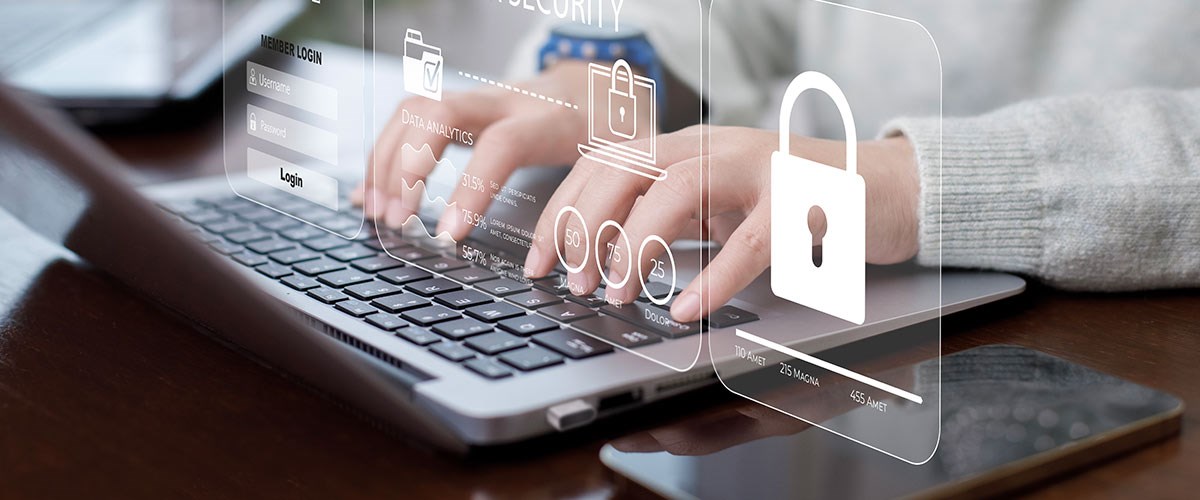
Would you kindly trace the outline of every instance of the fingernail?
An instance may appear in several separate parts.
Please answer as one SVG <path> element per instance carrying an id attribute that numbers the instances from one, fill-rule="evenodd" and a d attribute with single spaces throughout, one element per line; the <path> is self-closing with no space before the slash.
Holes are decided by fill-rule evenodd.
<path id="1" fill-rule="evenodd" d="M 540 252 L 537 246 L 532 246 L 527 255 L 523 272 L 526 278 L 530 278 L 535 277 L 535 275 L 542 265 Z"/>
<path id="2" fill-rule="evenodd" d="M 393 199 L 388 202 L 385 221 L 386 225 L 393 229 L 400 228 L 407 218 L 407 210 L 399 199 Z"/>
<path id="3" fill-rule="evenodd" d="M 692 292 L 686 292 L 677 299 L 671 309 L 671 313 L 674 319 L 679 322 L 684 323 L 695 321 L 699 318 L 701 306 L 700 298 L 699 294 Z"/>
<path id="4" fill-rule="evenodd" d="M 652 435 L 647 432 L 641 432 L 628 436 L 619 438 L 611 442 L 612 446 L 618 450 L 628 453 L 644 453 L 661 451 L 662 447 Z"/>

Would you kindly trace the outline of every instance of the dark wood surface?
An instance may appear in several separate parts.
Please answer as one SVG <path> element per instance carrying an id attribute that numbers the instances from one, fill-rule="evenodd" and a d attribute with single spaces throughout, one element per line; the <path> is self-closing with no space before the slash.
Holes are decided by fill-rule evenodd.
<path id="1" fill-rule="evenodd" d="M 542 440 L 507 453 L 462 459 L 442 455 L 368 426 L 341 408 L 191 329 L 185 322 L 159 310 L 130 291 L 0 215 L 0 453 L 0 498 L 84 497 L 290 497 L 524 497 L 603 496 L 624 491 L 597 458 L 598 449 L 608 440 L 738 402 L 719 390 L 707 390 L 597 426 L 575 435 Z M 1190 405 L 1200 404 L 1200 294 L 1193 291 L 1106 295 L 1064 293 L 1034 286 L 1022 297 L 948 318 L 944 323 L 944 351 L 948 353 L 984 344 L 1007 343 L 1031 347 L 1180 396 Z M 1030 492 L 1045 497 L 1113 496 L 1186 497 L 1194 493 L 1191 482 L 1200 470 L 1200 440 L 1195 413 L 1188 411 L 1181 436 L 1060 479 Z M 106 136 L 108 144 L 134 164 L 137 177 L 152 182 L 220 172 L 220 146 L 215 123 L 206 122 L 191 130 Z"/>

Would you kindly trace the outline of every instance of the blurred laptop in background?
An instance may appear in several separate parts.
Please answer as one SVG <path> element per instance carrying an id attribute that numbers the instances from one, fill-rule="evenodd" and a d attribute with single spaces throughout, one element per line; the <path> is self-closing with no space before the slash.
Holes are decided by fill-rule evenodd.
<path id="1" fill-rule="evenodd" d="M 285 0 L 0 0 L 0 72 L 11 84 L 50 98 L 54 104 L 71 112 L 79 122 L 89 126 L 121 124 L 142 120 L 160 110 L 199 99 L 224 73 L 221 40 L 228 34 L 254 29 L 264 33 L 276 33 L 302 12 L 304 4 Z M 239 46 L 226 45 L 231 60 L 237 60 L 254 47 L 247 42 Z M 252 40 L 242 35 L 228 40 Z"/>

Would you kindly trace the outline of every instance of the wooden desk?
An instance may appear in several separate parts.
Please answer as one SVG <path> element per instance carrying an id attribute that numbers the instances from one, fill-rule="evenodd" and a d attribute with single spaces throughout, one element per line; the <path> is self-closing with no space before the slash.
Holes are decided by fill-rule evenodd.
<path id="1" fill-rule="evenodd" d="M 0 495 L 7 498 L 78 497 L 415 497 L 548 497 L 610 494 L 617 484 L 596 456 L 607 440 L 679 419 L 712 406 L 734 403 L 734 398 L 718 389 L 703 391 L 569 436 L 536 442 L 511 455 L 458 460 L 414 446 L 370 427 L 347 412 L 192 330 L 187 324 L 150 305 L 111 280 L 67 259 L 66 254 L 0 216 L 0 441 Z M 989 343 L 1011 343 L 1032 347 L 1181 396 L 1193 409 L 1186 414 L 1182 436 L 1063 479 L 1032 492 L 1036 496 L 1189 496 L 1200 464 L 1200 435 L 1194 432 L 1200 400 L 1200 296 L 1194 291 L 1117 295 L 1067 294 L 1034 286 L 1023 297 L 949 318 L 944 323 L 944 351 L 951 352 Z M 155 180 L 221 172 L 218 126 L 211 122 L 191 131 L 107 138 L 110 145 L 137 165 L 140 177 Z"/>

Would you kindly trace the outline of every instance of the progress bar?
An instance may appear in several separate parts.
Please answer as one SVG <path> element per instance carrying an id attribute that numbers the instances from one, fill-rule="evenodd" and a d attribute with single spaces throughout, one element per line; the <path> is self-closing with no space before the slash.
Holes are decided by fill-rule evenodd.
<path id="1" fill-rule="evenodd" d="M 923 404 L 923 398 L 915 394 L 903 390 L 858 373 L 786 347 L 771 341 L 737 329 L 736 336 L 800 360 L 814 365 L 908 400 L 918 404 Z"/>

